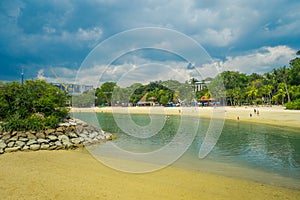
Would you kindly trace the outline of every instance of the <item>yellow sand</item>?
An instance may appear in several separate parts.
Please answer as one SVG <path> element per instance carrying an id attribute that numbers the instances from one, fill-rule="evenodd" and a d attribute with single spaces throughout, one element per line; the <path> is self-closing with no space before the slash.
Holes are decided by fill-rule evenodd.
<path id="1" fill-rule="evenodd" d="M 208 174 L 169 167 L 155 172 L 143 174 L 130 174 L 116 171 L 105 166 L 96 160 L 82 148 L 78 150 L 61 151 L 18 152 L 0 155 L 0 197 L 5 200 L 14 199 L 81 199 L 87 200 L 92 199 L 152 199 L 245 199 L 299 199 L 300 195 L 300 191 L 293 190 L 242 180 L 215 175 Z"/>
<path id="2" fill-rule="evenodd" d="M 276 199 L 300 199 L 300 191 L 293 190 L 249 181 L 194 171 L 169 167 L 155 172 L 143 174 L 130 174 L 117 171 L 105 166 L 95 159 L 84 149 L 73 150 L 22 152 L 8 153 L 0 155 L 0 199 L 38 199 L 81 199 L 85 200 L 94 199 L 177 199 Z M 263 108 L 259 108 L 260 116 L 254 115 L 251 119 L 248 114 L 253 113 L 253 107 L 244 108 L 246 107 L 230 108 L 226 107 L 226 118 L 235 120 L 238 115 L 241 121 L 249 121 L 288 126 L 296 130 L 300 127 L 300 111 L 286 111 L 281 107 Z M 74 109 L 71 111 L 84 112 L 112 112 L 111 108 L 99 108 L 95 109 Z M 215 108 L 197 108 L 200 112 L 199 116 L 210 117 Z M 157 112 L 161 112 L 168 115 L 179 114 L 179 108 L 163 108 L 163 112 L 158 108 Z M 149 113 L 149 108 L 134 108 L 129 108 L 130 113 Z M 119 108 L 113 112 L 128 112 L 128 110 L 123 108 Z M 193 107 L 189 112 L 183 114 L 194 115 Z M 221 108 L 216 108 L 216 110 L 221 110 Z M 126 166 L 126 161 L 122 161 Z"/>
<path id="3" fill-rule="evenodd" d="M 262 123 L 283 126 L 288 126 L 294 128 L 300 128 L 300 110 L 285 110 L 283 106 L 261 107 L 263 106 L 257 107 L 249 106 L 247 107 L 215 107 L 217 108 L 209 107 L 181 107 L 141 107 L 123 107 L 85 108 L 72 108 L 71 111 L 74 112 L 89 112 L 120 113 L 142 114 L 157 113 L 155 114 L 175 115 L 193 115 L 210 118 L 223 118 L 227 119 L 236 120 L 238 116 L 240 121 L 244 121 L 258 123 Z M 255 109 L 259 111 L 259 115 L 253 113 Z M 253 115 L 250 118 L 250 112 Z"/>

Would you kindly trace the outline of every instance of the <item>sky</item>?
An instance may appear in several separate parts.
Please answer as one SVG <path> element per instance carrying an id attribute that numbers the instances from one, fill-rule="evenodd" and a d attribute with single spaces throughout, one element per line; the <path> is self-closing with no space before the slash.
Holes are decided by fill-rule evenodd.
<path id="1" fill-rule="evenodd" d="M 173 79 L 184 81 L 194 76 L 202 78 L 206 76 L 213 76 L 224 70 L 237 70 L 243 73 L 264 73 L 285 65 L 289 66 L 289 61 L 296 57 L 296 53 L 300 48 L 300 1 L 296 0 L 251 1 L 237 0 L 183 0 L 161 1 L 150 0 L 144 1 L 136 0 L 124 1 L 110 0 L 73 0 L 0 0 L 0 80 L 9 81 L 19 81 L 23 70 L 25 79 L 32 79 L 39 78 L 49 81 L 78 82 L 96 85 L 106 81 L 120 82 L 125 86 L 135 82 L 145 82 L 150 80 Z M 55 77 L 50 69 L 54 70 L 59 78 Z"/>

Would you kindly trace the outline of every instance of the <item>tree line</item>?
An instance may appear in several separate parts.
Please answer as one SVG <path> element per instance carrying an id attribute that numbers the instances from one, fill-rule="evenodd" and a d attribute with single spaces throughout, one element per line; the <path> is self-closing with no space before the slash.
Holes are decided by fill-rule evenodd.
<path id="1" fill-rule="evenodd" d="M 199 80 L 193 78 L 185 83 L 181 83 L 175 80 L 160 81 L 152 82 L 146 85 L 139 83 L 133 83 L 130 87 L 122 88 L 113 82 L 106 82 L 94 91 L 89 91 L 95 95 L 95 106 L 105 105 L 131 104 L 137 103 L 147 93 L 146 100 L 154 101 L 162 105 L 165 105 L 171 102 L 175 103 L 182 102 L 189 102 L 198 101 L 204 97 L 207 99 L 212 98 L 216 101 L 220 102 L 224 105 L 234 106 L 249 105 L 285 105 L 287 109 L 300 109 L 300 58 L 296 57 L 290 61 L 288 66 L 283 66 L 263 74 L 253 73 L 249 75 L 235 71 L 224 71 L 214 78 L 209 78 L 200 81 L 207 83 L 201 91 L 195 91 L 196 84 Z M 300 49 L 296 54 L 300 56 Z M 94 98 L 91 95 L 89 101 Z"/>

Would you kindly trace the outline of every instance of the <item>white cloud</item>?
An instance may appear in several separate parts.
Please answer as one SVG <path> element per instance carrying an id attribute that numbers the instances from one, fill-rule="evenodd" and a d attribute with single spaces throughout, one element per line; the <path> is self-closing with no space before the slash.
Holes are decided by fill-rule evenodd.
<path id="1" fill-rule="evenodd" d="M 219 61 L 218 64 L 223 71 L 231 70 L 232 71 L 239 71 L 243 73 L 262 73 L 270 71 L 275 68 L 281 67 L 288 64 L 290 60 L 294 58 L 296 51 L 290 47 L 284 46 L 276 46 L 274 47 L 263 47 L 245 55 L 232 57 L 227 57 L 225 61 Z"/>

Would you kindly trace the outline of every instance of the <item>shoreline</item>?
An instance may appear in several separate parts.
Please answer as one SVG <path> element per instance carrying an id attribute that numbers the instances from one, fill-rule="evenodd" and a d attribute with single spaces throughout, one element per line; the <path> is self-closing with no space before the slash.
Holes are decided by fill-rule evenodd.
<path id="1" fill-rule="evenodd" d="M 232 177 L 207 171 L 189 169 L 174 165 L 166 167 L 157 171 L 139 174 L 131 174 L 115 170 L 103 164 L 90 154 L 86 148 L 79 148 L 74 150 L 49 150 L 24 152 L 20 151 L 0 155 L 0 195 L 8 199 L 103 199 L 140 199 L 141 197 L 146 200 L 149 199 L 272 199 L 297 199 L 300 195 L 300 191 L 297 189 L 258 182 L 241 178 Z M 236 120 L 235 116 L 239 113 L 240 121 L 255 123 L 262 119 L 270 121 L 272 125 L 280 125 L 279 122 L 284 126 L 280 117 L 295 119 L 290 121 L 288 126 L 292 128 L 298 127 L 296 123 L 300 121 L 299 117 L 300 111 L 287 111 L 280 108 L 259 108 L 260 115 L 249 117 L 249 114 L 255 107 L 241 108 L 231 108 L 226 107 L 224 111 L 225 115 L 225 119 Z M 178 107 L 172 108 L 165 108 L 161 107 L 152 109 L 152 113 L 158 114 L 175 115 L 181 115 L 205 117 L 211 117 L 213 112 L 222 111 L 221 107 L 215 108 L 199 108 L 198 112 L 191 108 L 179 112 Z M 129 109 L 120 108 L 114 109 L 108 107 L 106 108 L 80 108 L 71 110 L 71 112 L 129 113 L 136 114 L 148 114 L 151 108 L 145 107 L 133 107 Z M 132 161 L 124 160 L 115 160 L 123 165 L 137 164 Z"/>
<path id="2" fill-rule="evenodd" d="M 48 151 L 17 152 L 6 154 L 0 156 L 0 163 L 2 167 L 0 174 L 0 195 L 6 199 L 126 199 L 165 199 L 272 199 L 295 199 L 300 196 L 300 191 L 246 180 L 196 171 L 177 168 L 171 166 L 154 172 L 142 174 L 130 174 L 117 171 L 106 166 L 98 161 L 84 149 L 78 149 L 76 150 Z M 126 164 L 130 161 L 119 161 Z"/>
<path id="3" fill-rule="evenodd" d="M 71 113 L 81 113 L 79 112 L 88 113 L 101 113 L 138 114 L 154 114 L 173 115 L 180 116 L 178 115 L 191 116 L 197 116 L 205 118 L 222 119 L 239 121 L 243 122 L 258 123 L 273 125 L 281 127 L 300 128 L 300 110 L 285 110 L 283 106 L 261 107 L 252 106 L 242 107 L 231 107 L 228 106 L 224 107 L 162 107 L 105 107 L 101 108 L 97 107 L 91 108 L 71 108 Z M 259 115 L 254 113 L 254 109 L 259 110 Z M 249 115 L 252 114 L 252 117 Z"/>

